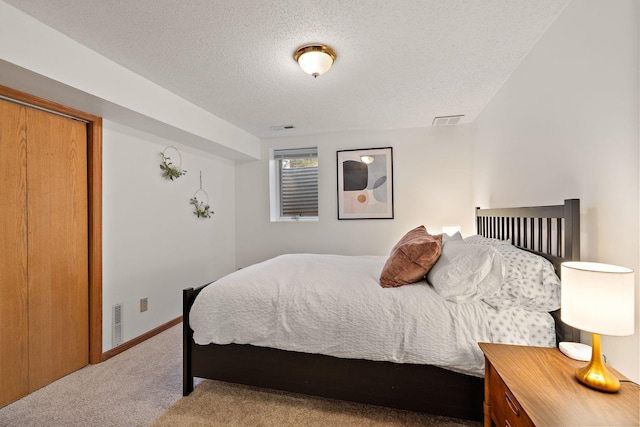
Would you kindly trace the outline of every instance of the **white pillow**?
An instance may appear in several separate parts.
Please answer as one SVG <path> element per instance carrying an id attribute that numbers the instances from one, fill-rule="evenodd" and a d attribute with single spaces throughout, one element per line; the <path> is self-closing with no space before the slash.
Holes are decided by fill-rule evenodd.
<path id="1" fill-rule="evenodd" d="M 438 260 L 427 275 L 428 282 L 433 286 L 435 291 L 448 301 L 457 302 L 469 302 L 494 293 L 500 288 L 503 280 L 504 271 L 502 255 L 494 248 L 490 246 L 469 244 L 459 240 L 452 240 L 443 245 L 442 252 Z"/>
<path id="2" fill-rule="evenodd" d="M 446 233 L 442 233 L 442 243 L 444 244 L 450 241 L 453 241 L 462 240 L 463 238 L 460 232 L 458 230 L 455 234 L 451 235 L 451 236 Z"/>

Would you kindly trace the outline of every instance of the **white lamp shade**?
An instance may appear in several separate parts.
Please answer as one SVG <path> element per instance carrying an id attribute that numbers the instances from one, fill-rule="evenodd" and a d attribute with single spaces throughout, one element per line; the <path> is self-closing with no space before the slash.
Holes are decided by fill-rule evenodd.
<path id="1" fill-rule="evenodd" d="M 607 264 L 584 262 L 566 262 L 561 265 L 561 317 L 564 322 L 579 329 L 598 334 L 620 336 L 632 335 L 634 331 L 634 273 L 632 269 Z"/>
<path id="2" fill-rule="evenodd" d="M 327 53 L 319 51 L 311 51 L 303 53 L 298 59 L 298 62 L 303 71 L 308 74 L 316 76 L 320 75 L 329 70 L 333 63 L 332 57 Z"/>

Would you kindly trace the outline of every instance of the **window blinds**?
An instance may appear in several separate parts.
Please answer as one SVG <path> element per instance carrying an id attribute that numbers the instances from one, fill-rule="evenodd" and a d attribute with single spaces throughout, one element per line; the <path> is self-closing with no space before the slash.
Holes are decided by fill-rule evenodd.
<path id="1" fill-rule="evenodd" d="M 318 181 L 317 148 L 274 150 L 274 159 L 278 160 L 280 175 L 280 217 L 318 217 Z"/>

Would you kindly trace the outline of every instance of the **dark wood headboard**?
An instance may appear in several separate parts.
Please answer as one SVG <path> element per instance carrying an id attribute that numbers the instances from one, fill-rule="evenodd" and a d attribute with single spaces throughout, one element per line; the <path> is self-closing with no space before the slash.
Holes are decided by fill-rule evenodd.
<path id="1" fill-rule="evenodd" d="M 580 199 L 566 199 L 562 205 L 510 208 L 486 209 L 476 208 L 476 229 L 478 234 L 486 237 L 504 240 L 509 240 L 515 246 L 544 257 L 554 265 L 556 272 L 560 277 L 560 266 L 562 262 L 580 260 Z M 560 317 L 560 309 L 551 313 L 556 323 L 556 334 L 557 342 L 566 341 L 580 342 L 580 331 L 561 322 Z"/>

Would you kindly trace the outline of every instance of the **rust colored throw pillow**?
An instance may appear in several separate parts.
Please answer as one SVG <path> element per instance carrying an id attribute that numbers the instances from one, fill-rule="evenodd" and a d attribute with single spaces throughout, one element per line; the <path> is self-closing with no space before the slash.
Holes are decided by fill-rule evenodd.
<path id="1" fill-rule="evenodd" d="M 441 254 L 442 242 L 442 235 L 433 236 L 428 233 L 425 227 L 422 225 L 406 233 L 392 250 L 389 258 L 383 268 L 380 278 L 381 287 L 396 287 L 416 282 L 423 279 L 426 274 L 436 262 Z"/>

